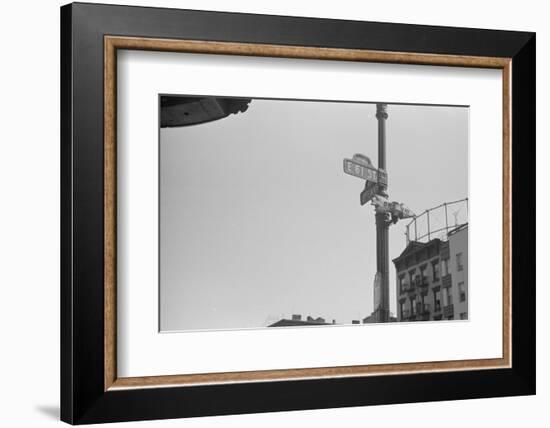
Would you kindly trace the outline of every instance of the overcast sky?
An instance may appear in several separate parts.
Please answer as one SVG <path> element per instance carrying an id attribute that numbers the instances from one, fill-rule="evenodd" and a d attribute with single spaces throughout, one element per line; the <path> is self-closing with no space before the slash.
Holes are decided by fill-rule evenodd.
<path id="1" fill-rule="evenodd" d="M 377 165 L 377 123 L 374 104 L 272 100 L 253 100 L 247 112 L 207 124 L 178 128 L 162 129 L 160 133 L 160 236 L 160 264 L 161 330 L 166 331 L 197 329 L 258 328 L 295 313 L 346 323 L 369 316 L 373 308 L 373 282 L 376 269 L 374 210 L 371 205 L 360 206 L 359 197 L 365 182 L 343 172 L 342 161 L 356 153 L 364 153 Z M 390 200 L 404 203 L 418 214 L 431 207 L 468 196 L 468 109 L 464 107 L 389 105 L 387 125 L 387 164 Z M 390 259 L 397 257 L 405 247 L 405 219 L 390 227 Z M 395 268 L 390 261 L 390 310 L 395 313 Z"/>

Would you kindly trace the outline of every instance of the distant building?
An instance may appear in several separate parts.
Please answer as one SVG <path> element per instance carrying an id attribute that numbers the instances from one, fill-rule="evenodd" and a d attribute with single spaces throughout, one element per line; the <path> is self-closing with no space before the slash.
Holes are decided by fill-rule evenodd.
<path id="1" fill-rule="evenodd" d="M 293 314 L 291 319 L 282 319 L 272 324 L 268 325 L 268 327 L 279 327 L 298 326 L 302 326 L 329 325 L 324 318 L 320 317 L 316 318 L 309 316 L 304 320 L 302 320 L 302 316 L 297 314 Z M 335 324 L 335 320 L 333 320 L 332 324 Z"/>
<path id="2" fill-rule="evenodd" d="M 301 326 L 335 325 L 337 321 L 333 319 L 332 322 L 326 322 L 325 318 L 319 317 L 315 318 L 308 316 L 304 319 L 302 319 L 302 316 L 298 314 L 294 314 L 290 319 L 283 318 L 267 326 L 270 327 L 278 327 Z M 367 317 L 362 320 L 355 319 L 351 321 L 351 325 L 357 325 L 369 323 L 375 323 L 380 322 L 377 317 L 377 313 L 373 312 L 370 316 Z M 390 315 L 390 322 L 397 322 L 397 317 Z"/>
<path id="3" fill-rule="evenodd" d="M 468 256 L 468 223 L 457 226 L 446 233 L 442 239 L 438 238 L 432 239 L 426 242 L 410 241 L 401 255 L 393 260 L 396 269 L 397 285 L 397 321 L 411 321 L 468 319 L 467 287 L 468 270 L 467 266 Z"/>
<path id="4" fill-rule="evenodd" d="M 468 223 L 455 229 L 448 234 L 449 253 L 449 270 L 451 277 L 451 284 L 450 299 L 446 303 L 447 306 L 451 305 L 453 309 L 453 319 L 468 319 Z M 447 310 L 450 314 L 450 309 Z"/>

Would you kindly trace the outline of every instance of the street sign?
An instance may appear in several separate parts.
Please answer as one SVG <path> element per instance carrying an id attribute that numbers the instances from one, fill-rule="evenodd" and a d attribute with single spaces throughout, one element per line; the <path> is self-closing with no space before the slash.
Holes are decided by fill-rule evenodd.
<path id="1" fill-rule="evenodd" d="M 377 183 L 383 188 L 387 187 L 388 181 L 387 172 L 383 169 L 379 169 L 375 167 L 367 156 L 360 154 L 356 154 L 350 159 L 344 159 L 344 173 L 364 179 L 368 182 Z"/>
<path id="2" fill-rule="evenodd" d="M 365 205 L 368 202 L 378 193 L 379 189 L 379 188 L 378 184 L 370 182 L 367 182 L 365 189 L 361 192 L 360 197 L 360 201 L 361 205 Z"/>
<path id="3" fill-rule="evenodd" d="M 352 158 L 353 161 L 360 164 L 368 166 L 373 166 L 372 163 L 372 162 L 368 156 L 361 154 L 354 154 Z"/>
<path id="4" fill-rule="evenodd" d="M 378 169 L 373 166 L 362 163 L 349 159 L 345 159 L 343 164 L 344 168 L 344 172 L 350 175 L 361 178 L 374 183 L 378 183 Z"/>

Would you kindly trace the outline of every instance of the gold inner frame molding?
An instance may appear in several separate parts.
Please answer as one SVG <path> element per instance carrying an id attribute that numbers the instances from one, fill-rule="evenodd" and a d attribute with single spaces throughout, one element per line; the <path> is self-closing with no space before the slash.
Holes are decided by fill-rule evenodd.
<path id="1" fill-rule="evenodd" d="M 360 376 L 504 368 L 511 367 L 511 279 L 512 275 L 511 256 L 511 201 L 512 181 L 511 158 L 511 58 L 505 58 L 411 53 L 363 50 L 222 42 L 160 39 L 132 37 L 104 36 L 104 387 L 105 391 L 113 389 L 173 386 L 185 386 L 226 383 L 273 381 L 321 378 L 356 377 Z M 117 198 L 116 141 L 117 117 L 116 113 L 117 49 L 271 57 L 387 63 L 468 67 L 501 69 L 503 86 L 503 159 L 503 318 L 502 329 L 503 335 L 502 358 L 391 364 L 367 365 L 214 373 L 119 378 L 117 374 L 116 261 L 116 202 Z"/>

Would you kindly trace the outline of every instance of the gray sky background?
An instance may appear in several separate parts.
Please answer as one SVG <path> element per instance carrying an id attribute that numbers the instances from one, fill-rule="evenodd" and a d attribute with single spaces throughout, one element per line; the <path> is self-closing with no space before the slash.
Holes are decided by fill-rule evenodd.
<path id="1" fill-rule="evenodd" d="M 161 330 L 258 328 L 295 313 L 346 323 L 369 316 L 373 308 L 373 282 L 376 268 L 374 211 L 372 205 L 359 206 L 359 196 L 365 182 L 343 173 L 343 158 L 350 158 L 355 153 L 364 153 L 377 165 L 377 123 L 374 104 L 264 100 L 253 100 L 247 112 L 207 124 L 160 130 L 160 191 L 160 266 Z M 468 196 L 468 109 L 464 107 L 389 105 L 387 125 L 387 164 L 390 200 L 404 203 L 418 214 L 431 207 Z M 397 257 L 405 247 L 405 219 L 390 227 L 390 259 Z M 390 264 L 390 310 L 395 313 L 395 268 Z"/>

